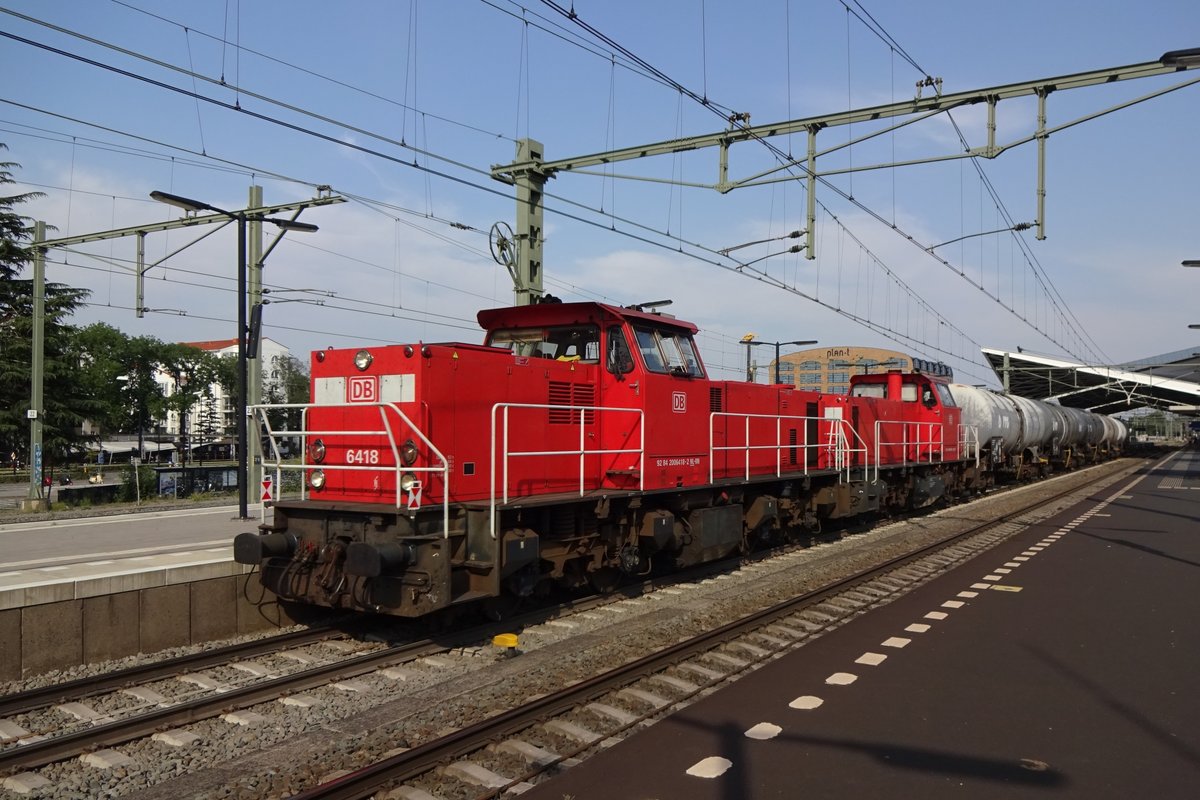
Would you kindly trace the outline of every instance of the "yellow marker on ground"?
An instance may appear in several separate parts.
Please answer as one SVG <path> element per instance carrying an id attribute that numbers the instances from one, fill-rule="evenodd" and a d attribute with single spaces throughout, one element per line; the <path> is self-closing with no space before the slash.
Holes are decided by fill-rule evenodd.
<path id="1" fill-rule="evenodd" d="M 519 644 L 517 635 L 509 633 L 504 634 L 499 634 L 493 637 L 493 645 L 505 649 L 515 649 Z"/>

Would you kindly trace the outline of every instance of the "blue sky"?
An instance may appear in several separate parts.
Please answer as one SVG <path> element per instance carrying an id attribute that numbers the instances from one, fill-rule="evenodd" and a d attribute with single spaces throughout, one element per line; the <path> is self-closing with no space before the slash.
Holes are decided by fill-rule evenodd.
<path id="1" fill-rule="evenodd" d="M 722 116 L 628 66 L 628 59 L 543 3 L 466 0 L 423 2 L 6 0 L 0 22 L 0 66 L 9 77 L 0 96 L 0 135 L 22 181 L 48 195 L 22 209 L 67 236 L 169 219 L 176 212 L 147 198 L 155 188 L 239 209 L 252 181 L 264 186 L 267 204 L 306 198 L 322 183 L 354 201 L 304 212 L 320 233 L 286 237 L 267 261 L 266 280 L 280 298 L 320 297 L 324 304 L 274 303 L 266 308 L 266 333 L 302 356 L 311 349 L 379 342 L 478 340 L 474 311 L 511 302 L 510 279 L 488 256 L 485 232 L 496 221 L 514 222 L 512 189 L 487 177 L 488 167 L 513 159 L 516 138 L 534 136 L 553 159 L 722 130 Z M 1108 364 L 1187 347 L 1195 338 L 1200 271 L 1181 269 L 1180 260 L 1200 257 L 1195 190 L 1199 167 L 1200 88 L 1188 87 L 1056 134 L 1048 140 L 1046 241 L 1022 234 L 1033 268 L 1011 234 L 971 236 L 1037 218 L 1034 145 L 1026 145 L 980 165 L 1004 206 L 994 205 L 971 162 L 958 160 L 836 177 L 818 190 L 817 260 L 789 254 L 763 259 L 740 274 L 714 251 L 804 227 L 805 191 L 797 180 L 730 192 L 562 173 L 547 185 L 546 288 L 560 297 L 628 303 L 672 297 L 673 312 L 702 326 L 702 351 L 713 375 L 735 378 L 745 358 L 736 341 L 749 331 L 764 339 L 891 347 L 950 363 L 965 383 L 990 380 L 977 347 L 1014 347 Z M 948 93 L 1152 61 L 1165 51 L 1200 46 L 1200 6 L 1188 0 L 1129 2 L 860 2 L 821 0 L 755 2 L 575 0 L 579 19 L 718 108 L 747 113 L 758 124 L 910 99 L 924 73 L 939 78 Z M 148 274 L 146 306 L 166 310 L 135 319 L 131 238 L 54 253 L 48 277 L 92 289 L 92 303 L 78 318 L 177 341 L 233 337 L 235 237 L 227 228 Z M 950 155 L 962 150 L 953 127 L 941 116 L 826 158 L 825 168 Z M 1200 72 L 1050 94 L 1049 125 L 1092 113 L 1195 76 Z M 619 163 L 614 173 L 708 184 L 717 178 L 716 150 Z M 1023 98 L 998 106 L 999 141 L 1027 137 L 1035 124 L 1036 104 Z M 731 175 L 752 175 L 776 163 L 765 147 L 751 143 L 731 148 Z M 984 142 L 985 117 L 979 108 L 953 115 L 971 147 Z M 158 260 L 195 236 L 179 231 L 148 237 L 148 260 Z M 213 99 L 208 103 L 70 56 L 108 65 Z M 785 249 L 790 239 L 736 251 L 744 262 Z M 858 19 L 868 13 L 921 71 Z M 818 143 L 827 148 L 867 130 L 822 131 Z M 804 137 L 773 141 L 784 153 L 803 154 Z M 963 242 L 936 248 L 946 265 L 922 249 L 964 236 Z"/>

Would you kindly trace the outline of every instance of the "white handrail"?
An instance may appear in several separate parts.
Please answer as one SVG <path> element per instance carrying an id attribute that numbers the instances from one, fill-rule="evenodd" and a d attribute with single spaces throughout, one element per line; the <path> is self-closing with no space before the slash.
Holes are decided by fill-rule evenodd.
<path id="1" fill-rule="evenodd" d="M 874 425 L 875 445 L 875 473 L 878 480 L 882 457 L 880 451 L 883 447 L 901 447 L 901 460 L 899 466 L 906 466 L 910 463 L 908 453 L 910 445 L 915 448 L 916 456 L 913 464 L 930 463 L 945 463 L 944 425 L 939 422 L 918 422 L 903 420 L 876 420 Z M 884 440 L 883 435 L 883 426 L 901 426 L 901 438 L 897 440 Z M 915 439 L 909 441 L 909 430 L 915 431 Z M 923 457 L 922 451 L 923 446 L 927 457 Z"/>
<path id="2" fill-rule="evenodd" d="M 958 429 L 959 451 L 959 458 L 965 460 L 973 457 L 976 467 L 978 467 L 980 462 L 980 444 L 978 430 L 979 427 L 959 424 Z"/>
<path id="3" fill-rule="evenodd" d="M 249 406 L 247 411 L 266 428 L 275 459 L 274 464 L 264 460 L 264 467 L 272 466 L 280 478 L 283 471 L 303 471 L 313 468 L 334 471 L 376 471 L 395 470 L 395 508 L 402 508 L 401 478 L 403 473 L 440 473 L 442 477 L 443 538 L 449 538 L 450 469 L 448 460 L 418 426 L 393 402 L 366 403 L 264 404 Z M 307 464 L 308 438 L 317 436 L 346 437 L 386 436 L 393 458 L 393 465 Z M 308 411 L 314 409 L 342 408 L 378 409 L 381 429 L 351 430 L 340 429 L 308 430 Z M 404 465 L 400 457 L 396 433 L 388 416 L 389 411 L 393 412 L 412 434 L 422 442 L 440 466 L 421 467 Z M 302 409 L 301 430 L 274 431 L 270 424 L 267 411 L 282 409 Z M 302 438 L 300 464 L 284 464 L 279 450 L 277 441 L 285 436 Z M 308 495 L 306 484 L 301 480 L 301 499 L 306 500 Z"/>
<path id="4" fill-rule="evenodd" d="M 844 472 L 848 481 L 853 459 L 848 456 L 852 453 L 862 453 L 865 461 L 867 454 L 866 445 L 844 419 L 793 415 L 776 415 L 712 411 L 710 415 L 709 476 L 710 483 L 715 481 L 716 453 L 728 451 L 742 451 L 745 455 L 745 479 L 749 480 L 751 476 L 750 463 L 751 450 L 776 450 L 775 477 L 783 476 L 783 450 L 803 450 L 802 468 L 794 471 L 807 476 L 809 470 L 808 449 L 830 451 L 835 465 L 835 471 Z M 715 425 L 717 417 L 740 418 L 744 420 L 744 445 L 716 445 L 715 440 Z M 772 420 L 775 424 L 775 443 L 751 444 L 750 423 L 752 419 Z M 807 423 L 812 421 L 830 424 L 829 441 L 823 444 L 819 442 L 810 443 L 807 438 Z M 804 432 L 801 442 L 793 443 L 781 441 L 784 421 L 799 422 L 798 429 Z M 845 435 L 846 428 L 859 440 L 861 447 L 852 449 L 850 438 Z"/>
<path id="5" fill-rule="evenodd" d="M 509 459 L 521 457 L 579 456 L 579 495 L 583 496 L 586 491 L 585 458 L 590 455 L 638 454 L 638 490 L 644 490 L 645 436 L 644 413 L 640 408 L 518 403 L 497 403 L 492 407 L 490 448 L 491 460 L 489 510 L 489 522 L 491 538 L 496 539 L 497 503 L 497 428 L 498 418 L 502 417 L 501 439 L 499 451 L 502 501 L 506 505 L 509 501 Z M 579 448 L 572 450 L 524 451 L 513 451 L 510 447 L 510 413 L 511 409 L 554 410 L 565 410 L 578 415 L 578 424 L 580 429 Z M 589 425 L 598 426 L 600 412 L 637 414 L 640 444 L 636 449 L 629 448 L 611 450 L 586 449 L 586 432 Z M 588 422 L 589 413 L 592 421 Z"/>

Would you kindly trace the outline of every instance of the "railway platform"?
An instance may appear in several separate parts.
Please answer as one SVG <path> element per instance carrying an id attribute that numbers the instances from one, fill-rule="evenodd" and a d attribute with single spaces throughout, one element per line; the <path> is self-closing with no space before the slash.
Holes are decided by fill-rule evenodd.
<path id="1" fill-rule="evenodd" d="M 46 671 L 266 629 L 291 622 L 278 605 L 259 606 L 262 590 L 248 592 L 246 575 L 252 570 L 232 560 L 232 540 L 240 531 L 252 529 L 258 522 L 235 519 L 236 508 L 218 507 L 0 525 L 0 542 L 8 556 L 0 565 L 0 678 L 10 680 Z"/>
<path id="2" fill-rule="evenodd" d="M 525 793 L 534 800 L 606 798 L 680 800 L 823 797 L 889 798 L 1194 797 L 1200 778 L 1200 694 L 1195 687 L 1200 654 L 1200 450 L 1181 450 L 908 594 L 813 641 Z"/>

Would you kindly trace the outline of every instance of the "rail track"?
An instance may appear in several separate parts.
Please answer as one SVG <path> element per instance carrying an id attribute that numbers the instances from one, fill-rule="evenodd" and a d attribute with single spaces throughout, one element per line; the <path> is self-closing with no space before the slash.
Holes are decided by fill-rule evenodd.
<path id="1" fill-rule="evenodd" d="M 492 639 L 492 635 L 515 626 L 535 624 L 568 611 L 583 611 L 618 600 L 625 595 L 597 595 L 540 607 L 502 622 L 473 626 L 453 633 L 421 638 L 363 654 L 353 654 L 282 675 L 259 674 L 249 669 L 246 685 L 230 686 L 204 681 L 200 670 L 243 664 L 250 659 L 291 651 L 307 645 L 351 638 L 346 630 L 323 626 L 217 648 L 0 697 L 0 720 L 55 707 L 65 707 L 109 693 L 125 692 L 171 678 L 194 678 L 199 696 L 185 701 L 165 703 L 142 696 L 143 703 L 122 719 L 107 719 L 104 713 L 92 718 L 80 717 L 68 732 L 30 731 L 9 738 L 6 749 L 0 750 L 0 775 L 31 769 L 103 747 L 110 747 L 173 728 L 292 695 L 321 686 Z M 667 585 L 729 565 L 725 564 L 706 565 L 702 571 L 663 579 Z M 625 591 L 650 591 L 656 584 L 648 581 L 637 587 L 627 587 Z M 361 633 L 369 629 L 367 623 L 346 626 Z"/>
<path id="2" fill-rule="evenodd" d="M 334 628 L 321 626 L 222 647 L 122 669 L 102 674 L 37 688 L 0 697 L 0 718 L 30 712 L 53 705 L 80 701 L 99 694 L 199 670 L 215 665 L 251 658 L 290 647 L 297 647 L 339 636 L 339 632 Z"/>

